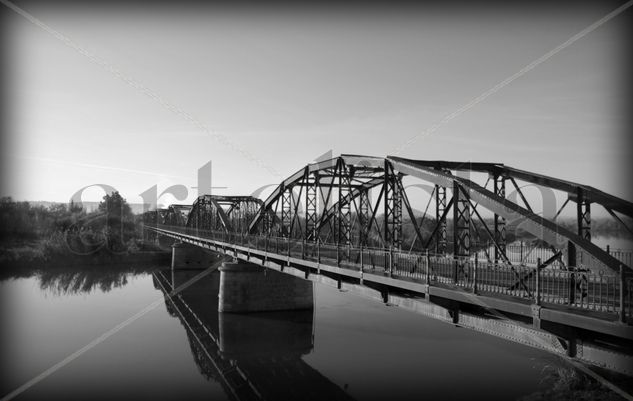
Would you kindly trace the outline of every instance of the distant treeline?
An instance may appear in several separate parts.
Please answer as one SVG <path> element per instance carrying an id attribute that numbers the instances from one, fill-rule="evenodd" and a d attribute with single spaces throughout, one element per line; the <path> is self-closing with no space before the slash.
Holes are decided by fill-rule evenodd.
<path id="1" fill-rule="evenodd" d="M 0 199 L 0 263 L 48 261 L 55 258 L 66 259 L 81 256 L 101 257 L 108 255 L 127 254 L 137 251 L 142 244 L 142 233 L 140 229 L 140 217 L 133 215 L 126 201 L 117 191 L 105 196 L 95 211 L 87 213 L 80 205 L 53 204 L 49 207 L 31 205 L 27 202 L 16 202 L 7 197 Z"/>
<path id="2" fill-rule="evenodd" d="M 49 207 L 39 206 L 33 206 L 28 202 L 15 202 L 9 197 L 4 197 L 0 199 L 0 237 L 3 243 L 21 242 L 25 240 L 33 240 L 52 235 L 56 233 L 63 233 L 85 218 L 86 214 L 81 207 L 72 204 L 68 206 L 64 204 L 54 204 Z"/>

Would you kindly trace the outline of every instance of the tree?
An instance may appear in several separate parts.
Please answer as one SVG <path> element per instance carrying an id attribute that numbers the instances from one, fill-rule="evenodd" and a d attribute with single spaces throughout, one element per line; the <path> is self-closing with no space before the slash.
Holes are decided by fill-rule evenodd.
<path id="1" fill-rule="evenodd" d="M 112 251 L 119 252 L 127 250 L 130 243 L 136 236 L 136 232 L 134 222 L 134 217 L 129 206 L 124 198 L 116 191 L 109 195 L 107 193 L 98 207 L 98 212 L 102 214 L 103 218 L 99 222 L 99 226 L 104 232 L 107 243 L 107 248 Z"/>

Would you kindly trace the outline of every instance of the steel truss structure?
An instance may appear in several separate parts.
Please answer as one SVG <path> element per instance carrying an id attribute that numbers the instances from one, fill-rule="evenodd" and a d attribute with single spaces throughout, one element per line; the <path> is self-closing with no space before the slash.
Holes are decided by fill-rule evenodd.
<path id="1" fill-rule="evenodd" d="M 543 267 L 558 261 L 563 267 L 574 268 L 582 263 L 617 271 L 622 262 L 591 242 L 591 204 L 600 205 L 629 230 L 621 216 L 633 217 L 633 204 L 588 186 L 516 169 L 497 163 L 472 163 L 414 160 L 390 156 L 384 158 L 355 155 L 342 155 L 330 160 L 309 164 L 280 183 L 264 201 L 252 197 L 204 195 L 198 198 L 191 207 L 186 219 L 163 220 L 165 223 L 210 230 L 220 230 L 245 234 L 263 234 L 296 240 L 334 244 L 338 247 L 359 248 L 412 249 L 453 256 L 458 260 L 481 250 L 483 241 L 476 243 L 471 239 L 479 239 L 479 230 L 473 230 L 479 225 L 487 237 L 485 250 L 494 249 L 494 262 L 512 265 L 508 256 L 507 237 L 508 222 L 520 222 L 520 227 L 550 247 L 553 260 L 546 260 Z M 559 212 L 571 201 L 576 203 L 577 231 L 572 231 L 535 212 L 525 196 L 524 188 L 531 185 L 546 188 L 567 194 L 567 200 Z M 418 210 L 411 205 L 411 195 L 404 189 L 403 180 L 421 181 L 435 188 L 428 201 L 435 201 L 435 217 L 430 219 L 432 228 L 423 226 Z M 505 195 L 510 183 L 521 201 L 514 202 Z M 473 173 L 486 175 L 489 179 L 482 186 L 472 177 Z M 167 216 L 177 216 L 185 211 L 174 204 L 173 213 L 168 211 Z M 492 216 L 492 223 L 481 216 L 484 211 Z M 486 188 L 491 180 L 493 188 Z M 452 222 L 448 218 L 452 208 Z M 525 183 L 522 188 L 517 181 Z"/>
<path id="2" fill-rule="evenodd" d="M 160 219 L 162 224 L 183 226 L 186 225 L 186 221 L 193 206 L 190 205 L 171 204 L 168 208 L 163 210 L 160 215 Z"/>
<path id="3" fill-rule="evenodd" d="M 227 232 L 247 233 L 248 229 L 248 224 L 259 211 L 262 204 L 260 199 L 248 196 L 203 195 L 198 197 L 192 206 L 184 225 L 185 227 L 207 230 L 221 230 Z"/>

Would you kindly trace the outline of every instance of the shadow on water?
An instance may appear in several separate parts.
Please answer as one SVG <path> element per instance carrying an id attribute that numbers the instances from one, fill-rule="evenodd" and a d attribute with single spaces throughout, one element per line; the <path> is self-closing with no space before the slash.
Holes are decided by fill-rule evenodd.
<path id="1" fill-rule="evenodd" d="M 140 274 L 146 274 L 156 269 L 153 268 L 133 269 L 126 266 L 104 266 L 93 266 L 45 269 L 41 269 L 30 271 L 21 270 L 15 271 L 5 271 L 0 277 L 0 281 L 34 277 L 38 279 L 40 289 L 45 292 L 56 296 L 73 295 L 98 291 L 105 293 L 117 288 L 121 288 L 128 284 L 130 277 Z"/>
<path id="2" fill-rule="evenodd" d="M 113 289 L 125 286 L 128 282 L 128 277 L 132 273 L 114 270 L 101 269 L 97 270 L 65 271 L 44 271 L 37 274 L 39 281 L 40 289 L 58 296 L 76 294 L 97 291 L 108 292 Z"/>
<path id="3" fill-rule="evenodd" d="M 172 316 L 177 317 L 186 329 L 191 351 L 201 374 L 220 383 L 231 398 L 242 400 L 271 399 L 284 400 L 297 399 L 312 400 L 352 400 L 348 394 L 316 370 L 303 361 L 302 357 L 312 351 L 314 343 L 314 311 L 263 312 L 247 314 L 218 313 L 218 297 L 220 273 L 216 271 L 199 280 L 173 297 L 168 296 L 169 292 L 196 276 L 200 271 L 168 271 L 154 272 L 154 285 L 163 292 L 167 309 Z"/>
<path id="4" fill-rule="evenodd" d="M 155 265 L 141 264 L 134 266 L 126 264 L 81 265 L 77 266 L 72 265 L 66 266 L 49 266 L 45 268 L 30 268 L 6 266 L 0 272 L 0 281 L 36 277 L 39 282 L 40 289 L 55 296 L 72 295 L 100 291 L 105 293 L 117 288 L 121 288 L 128 284 L 130 278 L 137 275 L 150 273 L 158 269 Z"/>

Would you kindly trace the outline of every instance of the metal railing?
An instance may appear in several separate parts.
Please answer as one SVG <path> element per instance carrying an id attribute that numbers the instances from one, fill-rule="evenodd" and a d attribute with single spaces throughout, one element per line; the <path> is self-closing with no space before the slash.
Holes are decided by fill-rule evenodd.
<path id="1" fill-rule="evenodd" d="M 547 260 L 556 254 L 552 249 L 550 249 L 522 242 L 516 243 L 506 244 L 506 256 L 511 263 L 523 265 L 536 266 L 537 260 L 540 259 L 543 261 Z M 495 253 L 495 247 L 491 244 L 486 244 L 480 247 L 475 244 L 476 248 L 478 248 L 477 255 L 479 259 L 493 262 Z M 562 267 L 559 261 L 554 261 L 552 264 L 553 267 Z"/>
<path id="2" fill-rule="evenodd" d="M 477 253 L 471 257 L 459 257 L 423 252 L 407 252 L 391 249 L 361 247 L 292 239 L 284 237 L 231 233 L 173 226 L 158 226 L 157 228 L 201 239 L 206 239 L 221 243 L 228 249 L 235 245 L 273 254 L 321 263 L 357 271 L 385 274 L 392 278 L 417 281 L 428 284 L 463 288 L 477 294 L 484 294 L 492 296 L 506 296 L 531 300 L 535 303 L 557 304 L 583 310 L 595 311 L 618 316 L 620 321 L 625 322 L 633 315 L 633 277 L 626 277 L 623 265 L 619 274 L 594 273 L 586 269 L 574 268 L 567 270 L 548 268 L 536 269 L 543 262 L 540 256 L 535 261 L 534 266 L 494 263 Z"/>
<path id="3" fill-rule="evenodd" d="M 523 242 L 517 242 L 506 245 L 506 256 L 511 263 L 528 266 L 536 266 L 538 260 L 545 261 L 549 259 L 555 255 L 555 250 L 548 248 Z M 598 270 L 603 268 L 603 263 L 591 255 L 581 250 L 577 250 L 578 267 Z M 601 248 L 626 266 L 632 266 L 633 256 L 633 250 L 623 249 L 612 249 L 608 246 Z M 493 261 L 495 253 L 495 246 L 489 243 L 481 244 L 474 243 L 473 246 L 479 259 L 484 260 Z M 549 265 L 555 268 L 566 268 L 560 260 L 555 260 Z"/>
<path id="4" fill-rule="evenodd" d="M 633 256 L 633 251 L 629 249 L 613 249 L 607 245 L 604 250 L 616 259 L 623 263 L 624 265 L 628 266 L 632 266 Z"/>

